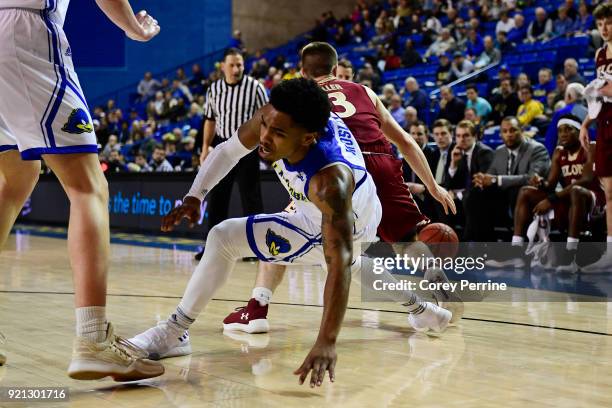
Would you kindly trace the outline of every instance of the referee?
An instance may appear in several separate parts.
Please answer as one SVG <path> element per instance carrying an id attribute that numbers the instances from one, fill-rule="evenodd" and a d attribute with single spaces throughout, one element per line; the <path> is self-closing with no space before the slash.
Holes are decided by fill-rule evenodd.
<path id="1" fill-rule="evenodd" d="M 200 159 L 201 164 L 206 158 L 210 149 L 232 137 L 239 127 L 253 116 L 256 111 L 268 102 L 267 94 L 264 88 L 256 79 L 244 74 L 244 61 L 241 51 L 235 48 L 230 48 L 225 51 L 221 67 L 224 78 L 218 80 L 211 84 L 207 92 L 202 152 Z M 228 218 L 228 206 L 234 181 L 238 183 L 244 215 L 263 213 L 263 206 L 261 192 L 259 159 L 256 149 L 239 161 L 238 165 L 212 190 L 209 196 L 207 211 L 209 215 L 209 231 L 216 225 Z M 194 257 L 199 260 L 203 254 L 203 250 Z"/>

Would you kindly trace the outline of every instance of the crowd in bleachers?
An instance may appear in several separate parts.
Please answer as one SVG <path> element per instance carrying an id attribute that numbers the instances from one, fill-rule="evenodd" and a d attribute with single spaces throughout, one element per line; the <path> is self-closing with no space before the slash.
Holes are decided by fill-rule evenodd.
<path id="1" fill-rule="evenodd" d="M 581 119 L 586 115 L 583 99 L 584 85 L 595 76 L 593 57 L 595 51 L 601 44 L 591 13 L 598 2 L 542 0 L 474 0 L 442 1 L 390 0 L 371 2 L 357 0 L 353 12 L 337 19 L 331 11 L 323 13 L 311 31 L 278 48 L 248 53 L 247 72 L 270 90 L 276 83 L 299 76 L 298 50 L 309 41 L 328 41 L 336 47 L 343 64 L 354 74 L 354 80 L 375 90 L 398 123 L 409 132 L 416 123 L 423 124 L 425 134 L 432 134 L 432 124 L 442 119 L 454 126 L 467 119 L 473 123 L 477 138 L 484 145 L 494 148 L 503 144 L 499 126 L 504 117 L 516 115 L 523 135 L 535 143 L 543 143 L 550 155 L 557 143 L 556 123 L 563 114 L 570 113 Z M 188 76 L 180 67 L 173 78 L 154 78 L 151 73 L 146 73 L 137 88 L 138 94 L 127 115 L 111 101 L 94 111 L 94 124 L 102 147 L 100 159 L 106 171 L 190 171 L 198 169 L 206 86 L 220 77 L 219 66 L 206 75 L 196 63 Z M 235 31 L 231 45 L 247 52 L 239 31 Z M 437 141 L 427 140 L 434 148 Z"/>

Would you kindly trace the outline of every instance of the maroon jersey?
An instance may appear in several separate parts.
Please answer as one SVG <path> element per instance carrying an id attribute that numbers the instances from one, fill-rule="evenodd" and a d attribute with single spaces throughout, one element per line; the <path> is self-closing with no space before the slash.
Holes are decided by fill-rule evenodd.
<path id="1" fill-rule="evenodd" d="M 558 163 L 561 170 L 561 177 L 560 182 L 563 188 L 574 183 L 582 177 L 584 166 L 587 161 L 587 152 L 581 147 L 577 152 L 573 153 L 562 147 L 556 147 L 560 150 L 560 154 L 558 157 Z M 593 181 L 589 185 L 585 187 L 592 191 L 596 191 L 600 190 L 599 180 L 595 177 Z"/>
<path id="2" fill-rule="evenodd" d="M 329 99 L 332 104 L 332 111 L 342 118 L 355 137 L 362 151 L 362 152 L 381 153 L 393 154 L 391 146 L 381 130 L 381 119 L 370 97 L 365 89 L 362 85 L 347 81 L 331 78 L 327 78 L 318 82 L 321 87 L 328 95 Z"/>
<path id="3" fill-rule="evenodd" d="M 612 59 L 608 58 L 607 53 L 607 43 L 601 48 L 600 48 L 597 54 L 596 61 L 596 69 L 598 74 L 603 73 L 612 74 Z M 604 102 L 602 105 L 602 107 L 597 119 L 600 120 L 608 120 L 612 119 L 612 103 Z"/>

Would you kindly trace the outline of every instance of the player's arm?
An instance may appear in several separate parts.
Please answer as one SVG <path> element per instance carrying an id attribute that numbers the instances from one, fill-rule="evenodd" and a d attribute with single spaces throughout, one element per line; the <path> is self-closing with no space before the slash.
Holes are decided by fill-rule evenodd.
<path id="1" fill-rule="evenodd" d="M 386 138 L 398 148 L 403 157 L 423 183 L 434 198 L 441 203 L 447 215 L 449 209 L 453 214 L 457 213 L 453 199 L 446 190 L 437 184 L 424 154 L 422 150 L 415 141 L 395 120 L 377 96 L 371 89 L 364 87 L 377 110 L 381 119 L 381 129 Z"/>
<path id="2" fill-rule="evenodd" d="M 208 192 L 224 178 L 241 159 L 258 146 L 259 142 L 260 125 L 264 110 L 269 107 L 266 106 L 256 112 L 252 118 L 239 127 L 235 135 L 217 146 L 209 155 L 206 161 L 202 164 L 190 189 L 182 204 L 174 209 L 162 219 L 162 231 L 169 231 L 181 222 L 183 218 L 188 218 L 192 227 L 199 220 L 201 203 Z"/>
<path id="3" fill-rule="evenodd" d="M 552 161 L 550 170 L 547 178 L 542 184 L 542 188 L 549 191 L 554 193 L 556 187 L 561 177 L 561 169 L 559 165 L 559 157 L 561 153 L 560 149 L 556 148 L 553 153 Z"/>
<path id="4" fill-rule="evenodd" d="M 143 10 L 135 15 L 128 0 L 96 0 L 97 5 L 114 24 L 125 32 L 128 37 L 134 40 L 141 41 L 148 41 L 160 32 L 160 28 L 156 20 Z"/>
<path id="5" fill-rule="evenodd" d="M 334 381 L 334 369 L 337 359 L 335 345 L 347 306 L 351 276 L 350 268 L 353 256 L 353 245 L 352 234 L 354 226 L 354 218 L 352 208 L 352 196 L 354 189 L 354 181 L 350 170 L 341 165 L 335 165 L 322 170 L 311 179 L 308 194 L 309 200 L 319 208 L 322 213 L 322 222 L 321 226 L 323 247 L 327 268 L 327 276 L 324 293 L 324 306 L 322 320 L 318 337 L 312 349 L 298 370 L 293 373 L 300 376 L 299 381 L 301 385 L 311 371 L 310 386 L 320 386 L 323 382 L 326 371 L 329 371 L 330 381 Z"/>

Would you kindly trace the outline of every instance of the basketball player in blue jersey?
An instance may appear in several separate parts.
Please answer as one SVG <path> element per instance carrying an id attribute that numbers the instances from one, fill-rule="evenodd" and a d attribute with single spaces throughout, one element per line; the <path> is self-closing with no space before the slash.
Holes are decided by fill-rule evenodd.
<path id="1" fill-rule="evenodd" d="M 76 333 L 72 358 L 68 371 L 70 377 L 83 380 L 96 379 L 110 376 L 119 381 L 130 381 L 158 376 L 165 372 L 161 364 L 143 358 L 143 352 L 114 334 L 112 325 L 107 322 L 105 313 L 107 272 L 110 247 L 108 211 L 108 187 L 98 160 L 96 139 L 91 118 L 72 62 L 70 46 L 62 29 L 70 0 L 0 0 L 0 247 L 4 244 L 21 208 L 36 184 L 43 159 L 60 181 L 70 201 L 70 218 L 68 232 L 68 247 L 75 289 Z M 97 0 L 98 6 L 130 39 L 146 42 L 159 33 L 158 23 L 144 11 L 134 15 L 128 0 Z M 5 360 L 0 354 L 0 363 Z"/>
<path id="2" fill-rule="evenodd" d="M 199 219 L 201 202 L 207 193 L 240 159 L 258 146 L 261 158 L 271 163 L 280 180 L 295 203 L 296 211 L 226 220 L 210 231 L 204 254 L 189 282 L 184 295 L 175 312 L 165 321 L 130 340 L 139 347 L 149 352 L 149 358 L 171 357 L 191 353 L 187 330 L 228 277 L 237 259 L 255 256 L 264 261 L 283 264 L 320 265 L 328 271 L 325 286 L 323 316 L 317 340 L 303 363 L 295 372 L 301 385 L 310 374 L 310 386 L 321 386 L 327 370 L 333 382 L 336 359 L 335 345 L 347 305 L 351 274 L 360 268 L 360 242 L 374 241 L 382 212 L 373 180 L 367 172 L 359 145 L 342 120 L 335 116 L 330 117 L 331 107 L 326 93 L 312 80 L 294 79 L 282 82 L 271 91 L 270 104 L 260 109 L 253 118 L 240 127 L 236 135 L 215 148 L 203 165 L 182 205 L 176 208 L 162 220 L 162 230 L 169 231 L 185 217 L 193 224 Z M 419 314 L 411 314 L 413 327 L 441 331 L 446 327 L 452 316 L 451 312 L 412 296 L 412 301 L 421 304 Z"/>

